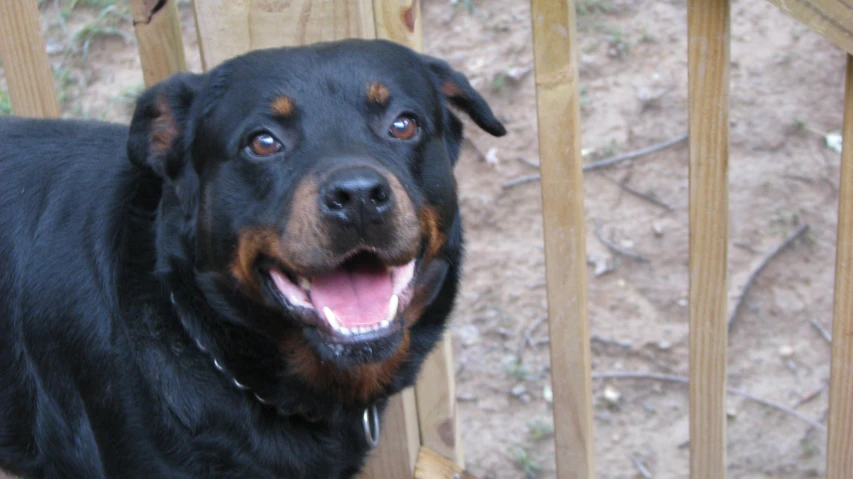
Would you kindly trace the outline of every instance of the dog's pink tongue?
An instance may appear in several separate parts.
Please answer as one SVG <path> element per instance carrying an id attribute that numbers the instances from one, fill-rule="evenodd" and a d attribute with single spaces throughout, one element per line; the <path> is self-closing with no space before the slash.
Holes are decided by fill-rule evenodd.
<path id="1" fill-rule="evenodd" d="M 376 325 L 387 317 L 389 302 L 393 293 L 393 287 L 389 273 L 383 268 L 359 268 L 351 271 L 340 269 L 330 274 L 311 278 L 311 299 L 317 311 L 322 314 L 326 306 L 334 312 L 340 325 L 347 328 L 369 326 Z"/>

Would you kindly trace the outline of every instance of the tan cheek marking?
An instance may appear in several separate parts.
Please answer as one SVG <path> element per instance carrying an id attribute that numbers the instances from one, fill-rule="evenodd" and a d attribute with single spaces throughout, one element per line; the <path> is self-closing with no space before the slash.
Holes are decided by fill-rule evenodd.
<path id="1" fill-rule="evenodd" d="M 381 105 L 385 105 L 390 97 L 390 92 L 388 88 L 381 83 L 373 82 L 368 85 L 367 93 L 367 97 L 370 102 L 376 103 Z"/>
<path id="2" fill-rule="evenodd" d="M 290 97 L 284 96 L 280 96 L 274 100 L 271 106 L 273 112 L 277 115 L 283 117 L 288 117 L 292 114 L 294 110 L 294 106 L 293 102 Z"/>
<path id="3" fill-rule="evenodd" d="M 238 237 L 238 245 L 230 267 L 231 272 L 235 279 L 254 293 L 260 294 L 260 288 L 253 270 L 258 257 L 262 253 L 275 258 L 279 256 L 278 251 L 278 238 L 274 231 L 266 229 L 250 229 L 240 233 Z"/>
<path id="4" fill-rule="evenodd" d="M 321 218 L 317 197 L 319 188 L 318 182 L 312 179 L 305 179 L 298 186 L 290 206 L 291 212 L 286 226 L 282 243 L 284 257 L 292 259 L 283 263 L 295 273 L 312 265 L 321 265 L 329 263 L 333 260 L 331 239 Z"/>
<path id="5" fill-rule="evenodd" d="M 393 227 L 397 230 L 395 235 L 399 240 L 396 242 L 407 247 L 416 248 L 419 246 L 421 235 L 420 225 L 413 205 L 409 196 L 397 177 L 389 171 L 383 169 L 383 172 L 387 178 L 392 191 L 392 194 L 395 199 L 394 206 L 395 210 L 393 215 L 394 221 Z M 413 255 L 418 253 L 414 250 L 408 253 Z"/>
<path id="6" fill-rule="evenodd" d="M 427 238 L 427 246 L 424 263 L 429 263 L 439 252 L 446 242 L 446 237 L 440 230 L 438 216 L 434 208 L 430 206 L 424 206 L 419 213 L 420 228 L 422 232 Z"/>

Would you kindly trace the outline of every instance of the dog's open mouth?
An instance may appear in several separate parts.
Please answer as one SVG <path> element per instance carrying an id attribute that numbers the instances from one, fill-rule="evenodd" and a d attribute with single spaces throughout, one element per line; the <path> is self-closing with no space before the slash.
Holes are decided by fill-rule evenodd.
<path id="1" fill-rule="evenodd" d="M 285 307 L 312 311 L 319 331 L 331 342 L 352 344 L 365 342 L 385 337 L 400 329 L 400 314 L 411 299 L 412 281 L 415 273 L 416 259 L 401 266 L 387 266 L 376 254 L 366 251 L 362 251 L 349 257 L 332 271 L 310 277 L 299 276 L 288 272 L 282 267 L 274 266 L 268 270 L 269 287 Z"/>

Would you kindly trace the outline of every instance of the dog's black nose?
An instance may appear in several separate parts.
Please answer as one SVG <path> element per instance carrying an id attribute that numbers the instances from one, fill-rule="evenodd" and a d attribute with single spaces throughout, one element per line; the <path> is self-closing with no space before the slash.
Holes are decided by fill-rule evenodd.
<path id="1" fill-rule="evenodd" d="M 342 168 L 329 175 L 320 190 L 321 205 L 325 215 L 337 221 L 354 226 L 361 232 L 369 225 L 382 223 L 392 208 L 393 202 L 392 192 L 386 177 L 376 170 L 368 167 Z"/>

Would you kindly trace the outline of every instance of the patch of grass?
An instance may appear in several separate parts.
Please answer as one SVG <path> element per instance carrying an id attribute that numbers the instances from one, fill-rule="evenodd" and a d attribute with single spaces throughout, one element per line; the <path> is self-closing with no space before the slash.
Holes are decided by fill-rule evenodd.
<path id="1" fill-rule="evenodd" d="M 503 366 L 508 375 L 516 380 L 521 381 L 531 380 L 532 376 L 529 368 L 526 364 L 519 362 L 518 358 L 513 356 L 508 358 L 503 362 Z"/>
<path id="2" fill-rule="evenodd" d="M 9 94 L 5 89 L 0 88 L 0 115 L 11 115 L 12 111 L 11 102 Z"/>
<path id="3" fill-rule="evenodd" d="M 120 9 L 115 5 L 111 5 L 102 9 L 98 16 L 92 21 L 80 27 L 72 36 L 72 45 L 79 49 L 83 62 L 87 58 L 89 47 L 93 39 L 104 36 L 116 36 L 122 38 L 125 42 L 129 42 L 133 39 L 132 35 L 123 29 L 119 28 L 120 24 L 130 20 L 129 11 L 125 8 Z"/>
<path id="4" fill-rule="evenodd" d="M 70 14 L 77 6 L 96 9 L 102 9 L 108 7 L 114 6 L 118 3 L 117 0 L 69 0 L 67 4 L 62 9 L 64 14 Z"/>
<path id="5" fill-rule="evenodd" d="M 494 92 L 500 94 L 505 92 L 508 88 L 507 81 L 507 74 L 503 72 L 498 72 L 493 78 L 490 84 L 490 89 Z"/>
<path id="6" fill-rule="evenodd" d="M 551 438 L 554 432 L 554 427 L 552 422 L 542 418 L 534 418 L 527 423 L 528 432 L 531 440 L 535 442 L 539 442 Z"/>
<path id="7" fill-rule="evenodd" d="M 641 43 L 652 43 L 656 42 L 656 37 L 652 36 L 647 27 L 647 26 L 643 25 L 642 27 L 640 36 L 638 42 Z"/>
<path id="8" fill-rule="evenodd" d="M 529 452 L 519 445 L 517 445 L 510 449 L 509 453 L 516 465 L 525 475 L 527 479 L 536 479 L 538 472 L 542 471 L 542 466 L 533 458 Z"/>
<path id="9" fill-rule="evenodd" d="M 586 85 L 581 85 L 579 93 L 580 98 L 579 103 L 580 107 L 583 108 L 591 103 L 591 98 L 589 97 L 588 90 Z"/>
<path id="10" fill-rule="evenodd" d="M 612 12 L 613 8 L 607 0 L 577 0 L 575 3 L 576 12 L 578 16 L 587 16 L 600 13 L 603 14 L 607 14 Z"/>
<path id="11" fill-rule="evenodd" d="M 65 66 L 61 67 L 53 66 L 52 71 L 57 95 L 57 99 L 60 105 L 65 105 L 73 98 L 73 85 L 74 87 L 73 71 L 70 66 Z"/>
<path id="12" fill-rule="evenodd" d="M 116 105 L 119 105 L 128 110 L 133 108 L 139 95 L 146 89 L 142 82 L 130 86 L 121 91 L 118 95 L 110 99 L 100 116 L 100 119 L 104 120 L 111 109 Z"/>
<path id="13" fill-rule="evenodd" d="M 608 54 L 623 59 L 630 53 L 631 47 L 630 43 L 623 34 L 621 28 L 617 29 L 610 29 L 608 36 L 608 46 L 609 44 Z"/>

